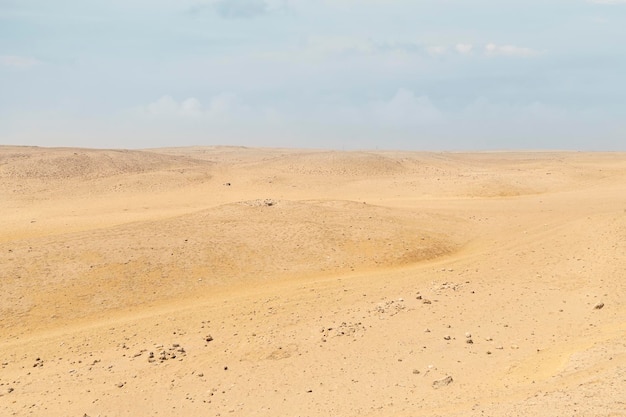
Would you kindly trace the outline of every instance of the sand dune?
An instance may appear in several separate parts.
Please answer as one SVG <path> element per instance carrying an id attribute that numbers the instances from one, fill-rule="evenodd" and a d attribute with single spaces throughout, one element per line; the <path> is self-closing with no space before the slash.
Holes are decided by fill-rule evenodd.
<path id="1" fill-rule="evenodd" d="M 93 416 L 217 415 L 390 416 L 626 415 L 626 174 L 626 155 L 618 153 L 529 152 L 460 153 L 350 152 L 224 147 L 155 149 L 140 151 L 0 147 L 0 314 L 0 415 Z"/>

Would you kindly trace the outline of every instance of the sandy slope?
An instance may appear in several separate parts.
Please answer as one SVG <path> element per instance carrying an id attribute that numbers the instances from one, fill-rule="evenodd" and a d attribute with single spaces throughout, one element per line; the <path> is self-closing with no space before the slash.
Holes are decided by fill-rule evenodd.
<path id="1" fill-rule="evenodd" d="M 177 416 L 181 415 L 310 416 L 422 416 L 601 415 L 626 416 L 626 171 L 626 154 L 556 153 L 483 153 L 333 152 L 219 147 L 117 151 L 0 147 L 0 415 L 58 416 Z"/>

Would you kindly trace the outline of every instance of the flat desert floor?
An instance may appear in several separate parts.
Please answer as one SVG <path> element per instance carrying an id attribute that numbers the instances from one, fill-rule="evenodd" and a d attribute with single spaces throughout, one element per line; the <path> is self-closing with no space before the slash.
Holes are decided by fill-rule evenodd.
<path id="1" fill-rule="evenodd" d="M 2 147 L 0 156 L 0 415 L 5 416 L 582 416 L 626 416 L 626 154 L 562 152 L 424 153 L 412 152 L 336 152 L 224 147 L 160 149 L 136 151 Z"/>

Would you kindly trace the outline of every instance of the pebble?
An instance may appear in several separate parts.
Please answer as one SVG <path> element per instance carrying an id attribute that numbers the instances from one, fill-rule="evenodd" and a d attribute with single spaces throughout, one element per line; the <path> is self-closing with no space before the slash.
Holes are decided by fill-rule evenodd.
<path id="1" fill-rule="evenodd" d="M 446 377 L 439 380 L 434 381 L 432 384 L 433 388 L 437 389 L 448 385 L 453 382 L 453 378 L 450 376 L 446 376 Z"/>
<path id="2" fill-rule="evenodd" d="M 604 307 L 604 303 L 602 302 L 598 303 L 594 306 L 595 307 L 593 308 L 598 310 L 603 308 Z"/>

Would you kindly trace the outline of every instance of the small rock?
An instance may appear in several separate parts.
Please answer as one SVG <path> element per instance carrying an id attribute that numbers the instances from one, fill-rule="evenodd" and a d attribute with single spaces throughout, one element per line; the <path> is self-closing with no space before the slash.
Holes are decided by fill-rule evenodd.
<path id="1" fill-rule="evenodd" d="M 515 350 L 519 349 L 519 346 L 515 344 L 512 344 L 511 347 L 511 349 Z"/>
<path id="2" fill-rule="evenodd" d="M 433 388 L 437 389 L 448 385 L 453 382 L 453 378 L 450 376 L 448 376 L 442 379 L 438 380 L 437 380 L 432 383 Z"/>
<path id="3" fill-rule="evenodd" d="M 431 332 L 430 329 L 427 328 L 423 331 L 426 333 L 430 333 Z"/>
<path id="4" fill-rule="evenodd" d="M 600 310 L 601 309 L 604 307 L 604 303 L 602 302 L 598 303 L 594 306 L 594 309 Z"/>
<path id="5" fill-rule="evenodd" d="M 416 369 L 415 369 L 411 372 L 416 375 L 421 373 L 420 372 L 420 371 Z"/>
<path id="6" fill-rule="evenodd" d="M 430 300 L 426 299 L 424 299 L 423 302 L 423 304 L 432 304 L 432 302 Z"/>
<path id="7" fill-rule="evenodd" d="M 205 341 L 208 342 L 209 342 L 213 341 L 213 337 L 211 335 L 207 335 L 205 338 Z"/>
<path id="8" fill-rule="evenodd" d="M 451 336 L 447 335 L 445 337 L 444 335 L 444 340 L 451 340 Z"/>
<path id="9" fill-rule="evenodd" d="M 121 382 L 116 385 L 118 388 L 122 388 L 125 384 Z"/>
<path id="10" fill-rule="evenodd" d="M 467 338 L 469 339 L 466 339 L 466 343 L 469 344 L 473 344 L 473 340 L 471 338 Z"/>
<path id="11" fill-rule="evenodd" d="M 471 339 L 471 333 L 467 332 L 465 333 L 465 337 L 469 339 L 470 337 Z"/>

